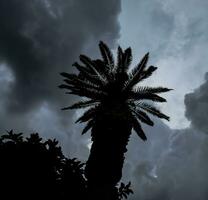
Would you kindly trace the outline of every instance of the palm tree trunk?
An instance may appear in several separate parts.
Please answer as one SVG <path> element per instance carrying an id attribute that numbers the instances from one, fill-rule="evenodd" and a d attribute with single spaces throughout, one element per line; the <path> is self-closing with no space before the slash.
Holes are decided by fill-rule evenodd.
<path id="1" fill-rule="evenodd" d="M 122 171 L 124 160 L 124 155 L 127 150 L 126 147 L 127 146 L 129 137 L 131 133 L 131 126 L 129 122 L 125 120 L 111 120 L 106 118 L 105 120 L 97 120 L 95 124 L 92 129 L 92 145 L 89 158 L 86 164 L 85 175 L 88 181 L 88 185 L 91 195 L 90 199 L 109 200 L 115 200 L 117 192 L 116 185 L 120 180 L 122 176 Z"/>

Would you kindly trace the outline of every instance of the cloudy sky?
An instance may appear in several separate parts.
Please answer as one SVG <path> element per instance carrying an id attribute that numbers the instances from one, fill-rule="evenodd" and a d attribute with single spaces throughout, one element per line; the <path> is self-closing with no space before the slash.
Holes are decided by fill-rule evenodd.
<path id="1" fill-rule="evenodd" d="M 129 145 L 129 150 L 126 156 L 127 160 L 124 169 L 124 181 L 131 180 L 135 193 L 130 199 L 155 200 L 159 199 L 170 200 L 208 200 L 208 177 L 206 176 L 208 167 L 208 51 L 208 1 L 204 0 L 121 0 L 91 0 L 87 1 L 81 0 L 36 0 L 32 1 L 22 0 L 20 5 L 19 0 L 0 0 L 0 7 L 0 107 L 0 129 L 1 133 L 11 129 L 28 133 L 36 131 L 44 137 L 54 137 L 58 139 L 67 155 L 78 157 L 83 160 L 87 160 L 88 152 L 89 136 L 79 136 L 82 126 L 73 124 L 80 112 L 64 112 L 59 109 L 77 100 L 75 97 L 67 96 L 56 87 L 62 82 L 58 72 L 66 71 L 73 72 L 71 64 L 78 59 L 79 54 L 83 53 L 93 57 L 98 57 L 98 42 L 103 39 L 114 51 L 119 44 L 124 48 L 131 46 L 133 50 L 134 63 L 137 63 L 146 52 L 150 52 L 150 59 L 149 63 L 158 67 L 157 73 L 144 84 L 159 86 L 163 85 L 175 89 L 166 96 L 168 103 L 160 106 L 163 111 L 171 117 L 171 121 L 167 123 L 158 119 L 154 128 L 144 127 L 148 136 L 148 140 L 145 144 L 133 134 Z"/>

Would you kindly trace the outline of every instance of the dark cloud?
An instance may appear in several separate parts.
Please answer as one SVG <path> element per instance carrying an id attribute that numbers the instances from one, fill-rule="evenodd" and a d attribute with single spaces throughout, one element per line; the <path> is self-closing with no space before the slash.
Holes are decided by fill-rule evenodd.
<path id="1" fill-rule="evenodd" d="M 43 133 L 44 135 L 57 137 L 63 141 L 68 132 L 74 132 L 73 127 L 70 126 L 73 120 L 71 118 L 73 112 L 61 112 L 60 108 L 70 104 L 73 98 L 66 95 L 56 87 L 62 82 L 59 72 L 66 71 L 73 71 L 71 66 L 73 62 L 77 61 L 79 54 L 84 53 L 91 56 L 97 55 L 98 49 L 98 41 L 103 40 L 107 42 L 111 48 L 114 46 L 119 35 L 120 26 L 117 19 L 121 9 L 120 0 L 114 0 L 100 1 L 92 0 L 88 1 L 74 0 L 33 0 L 35 1 L 22 0 L 21 3 L 17 0 L 0 0 L 0 55 L 1 71 L 0 78 L 1 86 L 0 90 L 1 94 L 0 126 L 1 132 L 7 129 L 13 128 L 18 131 L 38 131 Z"/>
<path id="2" fill-rule="evenodd" d="M 66 96 L 57 86 L 61 83 L 62 79 L 58 72 L 67 71 L 72 73 L 73 70 L 71 66 L 73 62 L 77 61 L 80 54 L 84 53 L 90 56 L 98 56 L 98 42 L 101 40 L 105 41 L 112 48 L 113 48 L 119 36 L 120 28 L 118 21 L 118 16 L 121 10 L 121 4 L 120 0 L 109 0 L 101 1 L 91 0 L 87 1 L 77 0 L 36 0 L 32 1 L 26 0 L 0 0 L 0 89 L 0 128 L 1 134 L 8 130 L 13 129 L 18 132 L 30 133 L 38 131 L 43 138 L 57 138 L 61 144 L 66 155 L 75 156 L 83 160 L 87 159 L 89 151 L 87 147 L 89 136 L 82 137 L 80 133 L 81 126 L 74 124 L 73 111 L 64 112 L 59 109 L 70 104 L 75 101 L 75 97 L 71 96 Z"/>
<path id="3" fill-rule="evenodd" d="M 208 73 L 206 73 L 205 78 L 205 83 L 202 84 L 199 88 L 195 89 L 192 93 L 186 94 L 185 98 L 186 112 L 186 117 L 191 121 L 191 125 L 197 129 L 202 131 L 203 132 L 208 133 Z"/>
<path id="4" fill-rule="evenodd" d="M 32 1 L 24 0 L 20 2 L 17 0 L 2 0 L 0 4 L 0 57 L 2 62 L 6 62 L 11 70 L 15 77 L 15 81 L 11 88 L 8 104 L 8 108 L 13 112 L 24 112 L 32 109 L 44 100 L 52 102 L 60 102 L 61 97 L 57 87 L 60 79 L 58 73 L 62 71 L 69 71 L 72 63 L 83 50 L 83 49 L 89 41 L 95 46 L 97 46 L 97 41 L 103 39 L 112 46 L 117 38 L 119 31 L 119 26 L 117 21 L 117 17 L 120 11 L 120 0 L 98 2 L 93 0 L 89 1 L 61 0 L 57 1 L 53 0 L 40 0 Z"/>

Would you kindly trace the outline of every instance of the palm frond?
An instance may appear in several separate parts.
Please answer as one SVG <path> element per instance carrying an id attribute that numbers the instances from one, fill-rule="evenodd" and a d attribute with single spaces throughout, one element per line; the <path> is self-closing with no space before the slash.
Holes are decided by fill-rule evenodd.
<path id="1" fill-rule="evenodd" d="M 132 73 L 132 77 L 128 82 L 125 89 L 128 90 L 130 89 L 139 82 L 139 77 L 140 79 L 141 74 L 145 69 L 148 61 L 149 55 L 149 53 L 147 53 L 142 59 L 138 65 L 133 69 L 131 73 Z"/>
<path id="2" fill-rule="evenodd" d="M 123 71 L 126 72 L 127 72 L 128 68 L 131 64 L 132 60 L 132 51 L 130 47 L 128 48 L 124 51 L 123 65 L 122 63 L 123 67 Z"/>
<path id="3" fill-rule="evenodd" d="M 146 113 L 138 109 L 131 109 L 132 111 L 139 120 L 144 123 L 150 125 L 148 126 L 152 126 L 155 124 L 153 122 Z"/>
<path id="4" fill-rule="evenodd" d="M 106 65 L 110 67 L 112 69 L 114 65 L 114 59 L 112 54 L 110 50 L 106 44 L 104 42 L 100 41 L 99 46 L 102 57 Z"/>
<path id="5" fill-rule="evenodd" d="M 85 80 L 81 80 L 81 79 L 77 77 L 78 78 L 74 78 L 73 80 L 66 79 L 62 80 L 67 83 L 67 84 L 75 87 L 76 88 L 93 89 L 98 90 L 102 90 L 102 87 L 97 86 L 99 85 L 94 84 L 89 81 Z"/>
<path id="6" fill-rule="evenodd" d="M 149 57 L 149 52 L 145 54 L 145 55 L 137 65 L 136 67 L 132 69 L 132 75 L 135 76 L 136 74 L 140 74 L 140 73 L 144 71 L 142 70 L 145 70 Z"/>
<path id="7" fill-rule="evenodd" d="M 63 80 L 66 84 L 62 84 L 58 86 L 58 87 L 62 89 L 66 89 L 74 91 L 78 91 L 77 92 L 81 90 L 81 91 L 84 90 L 93 91 L 93 92 L 97 91 L 97 93 L 99 93 L 103 92 L 101 87 L 95 83 L 97 83 L 98 82 L 93 83 L 90 81 L 85 79 L 83 80 L 78 77 L 78 76 L 71 74 L 73 76 L 69 76 L 71 75 L 66 73 L 61 73 L 63 76 L 68 78 Z"/>
<path id="8" fill-rule="evenodd" d="M 71 91 L 66 93 L 69 94 L 74 94 L 80 96 L 84 96 L 88 98 L 95 99 L 100 99 L 107 95 L 105 92 L 97 88 L 95 88 L 83 87 L 78 84 L 79 85 L 70 85 L 62 84 L 58 86 L 61 89 L 66 89 Z"/>
<path id="9" fill-rule="evenodd" d="M 108 72 L 109 74 L 109 68 L 105 66 L 107 65 L 104 63 L 105 62 L 99 59 L 95 59 L 97 60 L 93 60 L 94 64 L 94 66 L 96 69 L 98 71 L 102 73 L 105 73 L 106 76 Z"/>
<path id="10" fill-rule="evenodd" d="M 84 71 L 88 73 L 92 73 L 92 70 L 86 66 L 83 66 L 78 63 L 79 62 L 75 62 L 71 65 L 75 67 L 76 67 L 79 72 L 82 73 Z"/>
<path id="11" fill-rule="evenodd" d="M 83 97 L 85 97 L 96 100 L 99 100 L 103 98 L 107 95 L 105 92 L 97 90 L 91 89 L 83 89 L 85 88 L 81 89 L 72 88 L 70 89 L 71 91 L 66 94 L 72 94 L 77 95 Z"/>
<path id="12" fill-rule="evenodd" d="M 142 100 L 150 100 L 156 102 L 166 102 L 166 99 L 155 94 L 147 92 L 142 92 L 144 93 L 140 92 L 136 92 L 133 91 L 129 92 L 129 99 L 134 99 L 135 101 Z"/>
<path id="13" fill-rule="evenodd" d="M 128 68 L 132 61 L 132 54 L 130 46 L 129 48 L 127 48 L 123 53 L 121 48 L 118 49 L 118 63 L 117 70 L 116 70 L 118 77 L 120 74 L 121 73 L 127 73 Z"/>
<path id="14" fill-rule="evenodd" d="M 68 89 L 66 90 L 71 90 L 69 92 L 65 92 L 65 94 L 75 94 L 79 95 L 80 91 L 79 89 L 75 88 L 74 88 L 71 86 L 72 87 L 68 86 L 71 88 L 67 88 Z M 61 88 L 62 89 L 66 89 L 66 88 Z M 60 89 L 60 85 L 59 87 Z"/>
<path id="15" fill-rule="evenodd" d="M 150 87 L 144 86 L 146 87 L 139 87 L 134 90 L 134 91 L 142 93 L 154 93 L 154 94 L 167 92 L 172 90 L 172 89 L 161 87 Z"/>
<path id="16" fill-rule="evenodd" d="M 132 119 L 132 124 L 133 128 L 139 137 L 144 141 L 148 140 L 147 139 L 145 134 L 141 126 L 141 125 L 138 120 L 134 117 Z"/>
<path id="17" fill-rule="evenodd" d="M 98 108 L 95 107 L 91 108 L 89 110 L 85 111 L 81 117 L 79 117 L 75 123 L 79 123 L 78 122 L 82 123 L 88 121 L 95 116 L 97 109 Z"/>
<path id="18" fill-rule="evenodd" d="M 165 119 L 169 121 L 170 118 L 168 118 L 170 117 L 164 114 L 159 110 L 153 106 L 152 105 L 141 102 L 140 102 L 136 105 L 138 106 L 144 110 L 148 112 L 153 115 L 157 116 L 157 117 Z"/>
<path id="19" fill-rule="evenodd" d="M 70 74 L 65 72 L 61 72 L 60 75 L 71 80 L 74 80 L 72 79 L 79 77 L 75 74 Z"/>
<path id="20" fill-rule="evenodd" d="M 58 86 L 60 89 L 66 89 L 70 90 L 73 89 L 73 86 L 68 85 L 64 84 L 62 84 Z"/>
<path id="21" fill-rule="evenodd" d="M 78 62 L 76 62 L 71 65 L 75 67 L 76 67 L 80 74 L 81 73 L 85 75 L 87 72 L 87 77 L 89 73 L 91 77 L 92 75 L 92 70 L 88 68 L 85 66 L 80 65 Z"/>
<path id="22" fill-rule="evenodd" d="M 62 108 L 62 110 L 73 109 L 78 109 L 85 108 L 90 106 L 94 106 L 94 105 L 98 104 L 98 101 L 94 100 L 89 100 L 85 101 L 82 101 L 75 103 L 72 105 L 68 107 Z"/>
<path id="23" fill-rule="evenodd" d="M 84 128 L 82 132 L 82 135 L 86 133 L 89 129 L 91 129 L 94 124 L 94 120 L 90 120 Z"/>
<path id="24" fill-rule="evenodd" d="M 82 80 L 87 80 L 91 82 L 92 83 L 97 84 L 102 86 L 103 84 L 103 83 L 98 76 L 92 73 L 92 70 L 89 69 L 80 65 L 76 62 L 72 65 L 76 67 L 79 72 L 79 73 L 78 77 L 84 79 Z"/>
<path id="25" fill-rule="evenodd" d="M 98 59 L 97 60 L 93 60 L 93 61 L 95 64 L 95 66 L 94 66 L 98 72 L 99 72 L 105 76 L 103 77 L 106 77 L 108 81 L 108 82 L 112 80 L 113 79 L 113 75 L 112 70 L 114 70 L 110 68 L 106 66 L 106 65 L 102 60 Z"/>
<path id="26" fill-rule="evenodd" d="M 144 70 L 141 74 L 140 79 L 139 77 L 139 81 L 141 81 L 145 79 L 146 79 L 151 76 L 154 71 L 157 70 L 157 67 L 151 66 L 146 70 Z"/>
<path id="27" fill-rule="evenodd" d="M 101 81 L 104 83 L 106 83 L 106 79 L 103 74 L 99 73 L 96 69 L 94 65 L 94 62 L 88 57 L 84 55 L 80 55 L 80 58 L 81 62 L 85 64 L 90 70 L 94 72 L 94 73 L 100 80 Z"/>
<path id="28" fill-rule="evenodd" d="M 114 72 L 119 73 L 120 73 L 120 72 L 122 69 L 123 58 L 124 54 L 122 49 L 119 45 L 118 47 L 117 54 L 117 64 L 114 69 Z"/>
<path id="29" fill-rule="evenodd" d="M 91 94 L 89 93 L 96 94 L 103 94 L 103 95 L 106 93 L 98 88 L 90 87 L 85 87 L 79 84 L 76 85 L 62 84 L 58 86 L 60 89 L 64 89 L 71 90 L 73 92 L 77 92 L 84 95 L 85 94 Z"/>

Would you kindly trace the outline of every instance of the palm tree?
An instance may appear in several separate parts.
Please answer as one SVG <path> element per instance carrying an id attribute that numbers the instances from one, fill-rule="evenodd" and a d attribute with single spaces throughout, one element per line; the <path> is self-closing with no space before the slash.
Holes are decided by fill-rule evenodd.
<path id="1" fill-rule="evenodd" d="M 149 53 L 147 53 L 137 65 L 131 71 L 129 68 L 132 61 L 132 52 L 130 47 L 123 51 L 121 47 L 118 47 L 117 56 L 117 63 L 115 63 L 111 52 L 105 43 L 99 42 L 99 48 L 103 59 L 94 60 L 84 55 L 80 55 L 80 60 L 82 64 L 76 62 L 72 65 L 78 70 L 78 74 L 71 74 L 63 72 L 60 74 L 65 78 L 64 83 L 58 87 L 69 90 L 68 94 L 78 95 L 85 98 L 83 100 L 68 107 L 63 108 L 63 110 L 72 109 L 90 108 L 75 122 L 87 122 L 82 134 L 91 129 L 91 136 L 92 144 L 89 158 L 86 164 L 85 173 L 88 182 L 89 188 L 93 188 L 97 192 L 101 194 L 103 191 L 103 196 L 108 195 L 112 195 L 111 189 L 115 187 L 122 177 L 122 169 L 124 161 L 124 155 L 127 150 L 126 147 L 133 128 L 140 138 L 145 141 L 147 139 L 140 123 L 141 122 L 153 127 L 154 123 L 146 113 L 165 119 L 169 121 L 169 117 L 162 113 L 154 106 L 153 102 L 165 102 L 167 100 L 157 94 L 172 90 L 162 87 L 139 87 L 137 84 L 151 76 L 157 67 L 151 66 L 147 67 Z M 102 190 L 109 191 L 108 194 Z"/>

